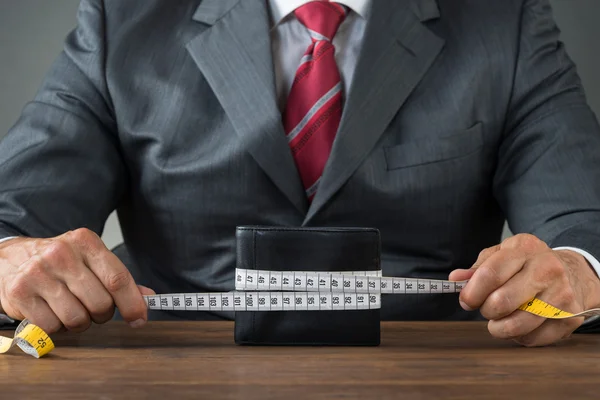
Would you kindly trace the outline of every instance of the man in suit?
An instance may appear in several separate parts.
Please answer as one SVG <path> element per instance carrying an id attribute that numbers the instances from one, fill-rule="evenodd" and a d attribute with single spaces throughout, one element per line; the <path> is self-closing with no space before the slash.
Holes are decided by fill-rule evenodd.
<path id="1" fill-rule="evenodd" d="M 384 275 L 458 280 L 471 279 L 456 302 L 443 295 L 386 297 L 381 314 L 386 319 L 489 320 L 490 334 L 532 346 L 553 343 L 578 330 L 595 330 L 595 322 L 579 319 L 557 322 L 516 310 L 533 295 L 572 313 L 600 305 L 600 156 L 600 128 L 586 101 L 575 67 L 560 42 L 548 0 L 342 0 L 330 3 L 280 0 L 229 0 L 145 1 L 82 0 L 77 25 L 35 97 L 0 145 L 0 254 L 0 296 L 2 311 L 13 318 L 28 318 L 51 333 L 63 327 L 79 331 L 112 318 L 116 305 L 122 318 L 139 328 L 149 317 L 141 294 L 232 290 L 235 264 L 235 227 L 241 225 L 326 226 L 362 226 L 379 228 L 382 235 L 382 266 Z M 129 258 L 119 260 L 98 238 L 108 215 L 117 209 Z M 231 314 L 170 313 L 169 318 L 231 318 Z M 499 244 L 505 218 L 517 235 Z"/>

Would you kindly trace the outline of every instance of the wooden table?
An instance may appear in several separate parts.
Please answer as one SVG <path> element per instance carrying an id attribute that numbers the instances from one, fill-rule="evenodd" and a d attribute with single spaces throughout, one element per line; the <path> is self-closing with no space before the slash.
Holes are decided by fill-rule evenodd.
<path id="1" fill-rule="evenodd" d="M 509 342 L 491 338 L 484 323 L 437 322 L 433 323 L 382 323 L 382 343 L 380 347 L 358 348 L 241 347 L 234 344 L 232 322 L 151 322 L 142 330 L 133 330 L 121 322 L 111 322 L 105 325 L 93 327 L 82 334 L 63 333 L 54 335 L 55 349 L 43 359 L 36 359 L 16 349 L 0 357 L 0 399 L 130 399 L 143 398 L 179 400 L 187 398 L 200 399 L 315 399 L 350 398 L 455 399 L 464 398 L 503 399 L 532 398 L 551 399 L 600 398 L 600 335 L 575 335 L 569 340 L 554 346 L 528 349 Z"/>

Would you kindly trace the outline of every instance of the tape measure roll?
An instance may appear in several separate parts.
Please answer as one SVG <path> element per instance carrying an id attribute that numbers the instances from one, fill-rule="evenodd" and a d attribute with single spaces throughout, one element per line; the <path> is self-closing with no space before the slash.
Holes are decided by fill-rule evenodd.
<path id="1" fill-rule="evenodd" d="M 0 354 L 6 353 L 16 345 L 24 352 L 36 358 L 39 358 L 47 354 L 54 349 L 54 343 L 46 333 L 39 327 L 31 323 L 27 320 L 23 320 L 18 326 L 15 331 L 15 335 L 12 339 L 0 335 Z"/>
<path id="2" fill-rule="evenodd" d="M 236 269 L 235 291 L 227 292 L 159 294 L 143 296 L 148 308 L 154 310 L 197 311 L 273 311 L 369 310 L 381 308 L 381 294 L 413 294 L 458 293 L 464 288 L 468 281 L 456 282 L 441 280 L 393 277 L 382 277 L 382 271 L 352 271 L 335 273 L 303 271 L 264 271 Z M 54 349 L 54 344 L 47 334 L 40 328 L 24 320 L 17 328 L 13 339 L 0 336 L 0 353 L 7 353 L 15 344 L 29 355 L 39 358 L 47 354 Z M 548 319 L 566 319 L 570 318 L 600 316 L 600 309 L 593 309 L 574 314 L 559 309 L 537 298 L 533 298 L 519 307 L 519 309 Z"/>

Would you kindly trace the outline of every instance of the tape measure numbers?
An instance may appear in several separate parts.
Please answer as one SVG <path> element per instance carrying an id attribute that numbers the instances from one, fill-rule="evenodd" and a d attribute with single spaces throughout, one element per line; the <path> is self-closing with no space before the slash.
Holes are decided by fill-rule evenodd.
<path id="1" fill-rule="evenodd" d="M 600 308 L 587 310 L 579 313 L 573 314 L 557 308 L 537 298 L 533 298 L 521 306 L 517 309 L 524 311 L 549 319 L 567 319 L 579 317 L 591 317 L 600 315 Z"/>
<path id="2" fill-rule="evenodd" d="M 146 296 L 145 299 L 149 309 L 160 310 L 191 311 L 319 311 L 332 310 L 336 311 L 353 310 L 369 310 L 381 308 L 381 294 L 340 293 L 324 292 L 319 293 L 297 292 L 226 292 L 224 293 L 201 293 L 171 294 L 151 296 Z"/>
<path id="3" fill-rule="evenodd" d="M 144 296 L 149 309 L 160 310 L 191 311 L 284 311 L 381 309 L 381 294 L 410 294 L 459 293 L 469 281 L 452 281 L 393 277 L 382 277 L 382 271 L 352 271 L 335 273 L 325 272 L 293 271 L 268 271 L 236 269 L 235 292 L 165 294 Z M 593 309 L 575 314 L 561 310 L 537 298 L 533 298 L 519 307 L 520 310 L 550 319 L 565 319 L 579 317 L 588 317 L 600 315 L 600 309 Z"/>
<path id="4" fill-rule="evenodd" d="M 23 320 L 18 326 L 15 331 L 15 335 L 12 339 L 0 335 L 0 354 L 6 353 L 16 345 L 17 346 L 26 353 L 36 358 L 39 358 L 47 354 L 54 349 L 54 343 L 46 333 L 39 327 L 31 323 L 27 320 Z"/>
<path id="5" fill-rule="evenodd" d="M 264 271 L 236 269 L 235 291 L 227 292 L 159 294 L 143 296 L 148 308 L 152 310 L 196 311 L 274 311 L 369 310 L 381 308 L 381 294 L 412 294 L 457 293 L 463 290 L 468 281 L 456 282 L 415 278 L 383 277 L 381 271 L 352 271 L 335 273 L 327 272 L 293 271 Z M 16 345 L 26 353 L 38 358 L 50 352 L 54 347 L 53 342 L 43 330 L 25 320 L 17 328 L 14 339 L 0 337 L 0 353 L 5 353 Z M 565 319 L 579 317 L 600 316 L 600 309 L 593 309 L 575 314 L 561 310 L 537 298 L 533 298 L 519 307 L 519 309 L 548 319 Z"/>

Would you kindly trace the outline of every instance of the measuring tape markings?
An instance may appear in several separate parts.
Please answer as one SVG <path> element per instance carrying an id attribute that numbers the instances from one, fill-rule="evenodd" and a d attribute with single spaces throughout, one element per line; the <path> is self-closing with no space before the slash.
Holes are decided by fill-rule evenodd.
<path id="1" fill-rule="evenodd" d="M 600 308 L 591 309 L 577 313 L 572 313 L 562 310 L 547 303 L 537 298 L 532 298 L 517 309 L 524 311 L 549 319 L 567 319 L 579 317 L 589 317 L 600 316 Z"/>
<path id="2" fill-rule="evenodd" d="M 381 294 L 410 294 L 455 293 L 463 289 L 467 282 L 455 282 L 436 280 L 388 277 L 381 277 L 381 271 L 352 271 L 335 273 L 327 272 L 293 271 L 269 271 L 236 269 L 235 291 L 218 293 L 190 293 L 151 295 L 144 297 L 149 309 L 158 310 L 193 311 L 276 311 L 365 310 L 381 308 Z"/>
<path id="3" fill-rule="evenodd" d="M 453 293 L 459 292 L 466 286 L 467 281 L 454 282 L 450 281 L 412 278 L 392 277 L 383 277 L 381 270 L 373 271 L 325 272 L 297 271 L 269 271 L 236 269 L 236 290 L 250 291 L 271 290 L 300 291 L 317 292 L 326 291 L 348 293 L 408 294 Z"/>
<path id="4" fill-rule="evenodd" d="M 381 308 L 381 296 L 377 294 L 367 294 L 349 293 L 345 294 L 333 293 L 281 292 L 239 292 L 235 291 L 219 293 L 167 294 L 144 297 L 149 309 L 156 310 L 195 311 L 317 311 L 332 310 L 336 311 L 353 310 L 369 310 Z"/>
<path id="5" fill-rule="evenodd" d="M 39 327 L 31 323 L 27 320 L 23 320 L 18 326 L 15 331 L 15 335 L 12 339 L 0 335 L 0 354 L 6 353 L 16 345 L 24 352 L 36 358 L 39 358 L 49 353 L 55 347 L 53 342 L 47 334 Z"/>
<path id="6" fill-rule="evenodd" d="M 451 281 L 394 277 L 382 277 L 382 270 L 374 271 L 318 272 L 314 271 L 271 271 L 236 269 L 235 291 L 225 292 L 160 294 L 143 296 L 148 308 L 152 310 L 197 311 L 319 311 L 372 310 L 381 308 L 381 294 L 426 294 L 457 293 L 463 290 L 468 281 L 453 282 Z M 54 349 L 54 344 L 47 334 L 40 328 L 24 320 L 18 325 L 13 339 L 0 336 L 0 354 L 7 352 L 16 345 L 27 354 L 40 358 Z M 559 309 L 537 298 L 533 298 L 519 307 L 519 309 L 548 319 L 565 319 L 579 317 L 600 316 L 600 309 L 593 309 L 574 314 Z"/>

